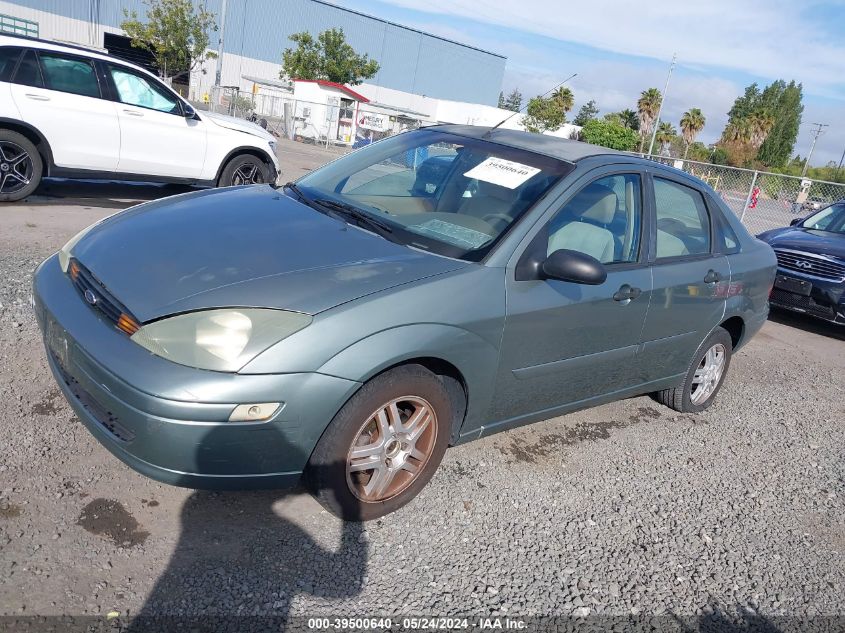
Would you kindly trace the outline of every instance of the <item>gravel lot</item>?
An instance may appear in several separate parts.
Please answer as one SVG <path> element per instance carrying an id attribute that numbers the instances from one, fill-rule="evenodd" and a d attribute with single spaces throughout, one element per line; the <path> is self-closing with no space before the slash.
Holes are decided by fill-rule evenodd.
<path id="1" fill-rule="evenodd" d="M 0 507 L 0 615 L 119 614 L 123 622 L 135 615 L 444 615 L 574 615 L 607 624 L 596 616 L 663 616 L 662 623 L 730 631 L 735 623 L 760 625 L 763 630 L 788 630 L 812 620 L 834 631 L 845 627 L 845 331 L 796 317 L 777 315 L 732 363 L 730 376 L 715 406 L 698 416 L 676 414 L 645 397 L 627 400 L 508 432 L 448 451 L 442 467 L 420 497 L 400 512 L 364 526 L 340 523 L 302 492 L 210 493 L 166 487 L 135 474 L 98 445 L 75 418 L 50 377 L 28 297 L 32 269 L 78 229 L 134 201 L 177 191 L 146 186 L 51 184 L 27 203 L 0 208 Z M 281 149 L 286 175 L 293 177 L 327 159 L 317 148 L 297 145 Z"/>

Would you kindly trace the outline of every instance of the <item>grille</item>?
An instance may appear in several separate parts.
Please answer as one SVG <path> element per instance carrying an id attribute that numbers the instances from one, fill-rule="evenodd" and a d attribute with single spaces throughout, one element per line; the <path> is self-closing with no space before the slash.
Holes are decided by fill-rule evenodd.
<path id="1" fill-rule="evenodd" d="M 138 323 L 125 307 L 116 300 L 94 276 L 74 258 L 70 263 L 69 271 L 72 282 L 83 298 L 93 309 L 97 310 L 107 318 L 117 328 L 130 335 L 139 329 Z"/>
<path id="2" fill-rule="evenodd" d="M 774 288 L 771 294 L 769 302 L 773 305 L 808 313 L 809 314 L 823 319 L 832 320 L 836 318 L 836 312 L 832 307 L 819 304 L 811 297 L 799 295 Z"/>
<path id="3" fill-rule="evenodd" d="M 53 361 L 63 381 L 76 399 L 83 407 L 100 425 L 116 439 L 121 442 L 128 443 L 135 439 L 135 433 L 123 426 L 112 412 L 107 410 L 88 393 L 73 376 L 69 374 L 55 355 L 51 353 Z"/>
<path id="4" fill-rule="evenodd" d="M 779 266 L 784 269 L 833 281 L 845 281 L 845 265 L 831 260 L 810 254 L 781 250 L 775 250 Z"/>

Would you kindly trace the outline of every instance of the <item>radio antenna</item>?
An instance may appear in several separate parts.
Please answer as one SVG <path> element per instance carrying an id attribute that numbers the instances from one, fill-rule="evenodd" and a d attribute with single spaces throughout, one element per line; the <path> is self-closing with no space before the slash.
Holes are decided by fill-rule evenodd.
<path id="1" fill-rule="evenodd" d="M 518 114 L 522 113 L 528 106 L 530 102 L 529 98 L 528 103 L 498 123 L 485 133 L 482 138 L 489 138 L 493 131 L 494 131 L 502 125 Z M 550 93 L 563 85 L 578 75 L 574 72 L 572 75 L 554 86 L 540 96 L 534 98 L 543 98 Z"/>

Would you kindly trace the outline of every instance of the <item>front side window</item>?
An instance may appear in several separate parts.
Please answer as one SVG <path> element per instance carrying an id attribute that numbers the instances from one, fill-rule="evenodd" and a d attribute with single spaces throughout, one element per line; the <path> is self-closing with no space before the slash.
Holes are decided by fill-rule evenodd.
<path id="1" fill-rule="evenodd" d="M 44 84 L 47 89 L 91 97 L 100 97 L 100 90 L 92 62 L 77 58 L 43 51 L 38 55 L 43 76 Z"/>
<path id="2" fill-rule="evenodd" d="M 297 183 L 299 189 L 315 207 L 347 205 L 387 226 L 393 239 L 412 246 L 456 258 L 479 261 L 495 244 L 560 178 L 575 168 L 572 164 L 538 154 L 485 141 L 431 130 L 418 130 L 397 135 L 365 147 L 306 176 Z"/>
<path id="3" fill-rule="evenodd" d="M 562 249 L 573 250 L 587 254 L 605 264 L 633 262 L 638 260 L 642 218 L 641 176 L 634 174 L 618 174 L 605 177 L 592 182 L 575 194 L 554 217 L 549 224 L 547 254 Z"/>
<path id="4" fill-rule="evenodd" d="M 117 92 L 118 100 L 122 103 L 169 113 L 181 114 L 178 100 L 172 95 L 158 85 L 150 78 L 123 68 L 109 65 L 109 70 Z"/>
<path id="5" fill-rule="evenodd" d="M 708 254 L 710 250 L 710 220 L 702 194 L 694 189 L 662 178 L 654 178 L 654 185 L 657 237 L 657 258 L 662 259 L 683 256 Z"/>
<path id="6" fill-rule="evenodd" d="M 834 204 L 810 216 L 802 223 L 802 227 L 815 230 L 836 233 L 845 233 L 845 204 Z"/>
<path id="7" fill-rule="evenodd" d="M 13 83 L 34 87 L 44 88 L 44 84 L 35 51 L 29 50 L 24 53 L 13 78 Z"/>

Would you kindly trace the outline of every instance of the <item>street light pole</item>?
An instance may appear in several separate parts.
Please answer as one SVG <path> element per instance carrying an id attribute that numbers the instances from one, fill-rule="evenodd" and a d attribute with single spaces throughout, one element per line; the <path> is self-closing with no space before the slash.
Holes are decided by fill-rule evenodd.
<path id="1" fill-rule="evenodd" d="M 677 54 L 675 53 L 673 56 L 661 99 L 650 142 L 648 154 L 651 155 L 653 151 L 658 126 L 660 122 L 660 118 L 662 111 L 662 107 L 665 101 L 669 83 L 674 67 L 675 67 Z"/>
<path id="2" fill-rule="evenodd" d="M 223 51 L 226 13 L 227 5 L 227 0 L 221 0 L 220 17 L 220 24 L 218 45 L 217 54 L 217 59 L 215 75 L 215 86 L 221 86 Z"/>
<path id="3" fill-rule="evenodd" d="M 838 170 L 841 170 L 843 165 L 843 163 L 845 160 L 845 149 L 843 149 L 843 153 L 838 166 Z"/>
<path id="4" fill-rule="evenodd" d="M 813 131 L 813 138 L 811 146 L 808 154 L 801 174 L 801 178 L 804 178 L 807 172 L 809 167 L 810 161 L 812 155 L 818 138 L 823 132 L 823 128 L 828 126 L 828 124 L 814 123 L 815 128 Z"/>

